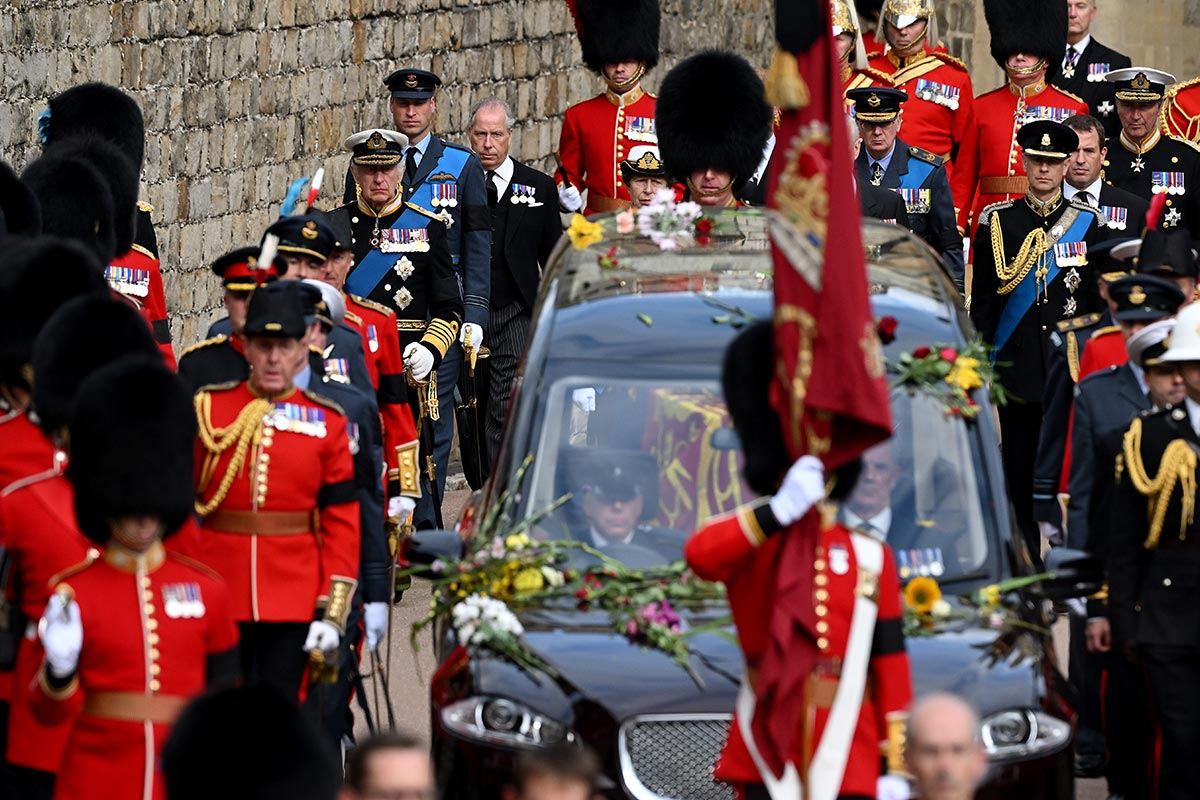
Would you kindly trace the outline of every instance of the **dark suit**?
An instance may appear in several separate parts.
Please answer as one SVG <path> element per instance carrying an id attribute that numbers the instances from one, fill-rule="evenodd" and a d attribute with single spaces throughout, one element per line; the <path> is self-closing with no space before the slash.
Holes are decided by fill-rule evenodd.
<path id="1" fill-rule="evenodd" d="M 864 216 L 882 220 L 892 221 L 903 227 L 911 229 L 908 215 L 904 202 L 898 194 L 872 185 L 868 182 L 859 181 L 857 186 L 859 194 L 861 209 Z"/>
<path id="2" fill-rule="evenodd" d="M 1115 644 L 1134 643 L 1146 670 L 1162 732 L 1159 783 L 1161 800 L 1200 797 L 1200 730 L 1195 721 L 1200 718 L 1200 603 L 1195 602 L 1200 586 L 1200 516 L 1182 526 L 1181 480 L 1175 483 L 1156 542 L 1147 542 L 1151 531 L 1148 510 L 1151 499 L 1137 491 L 1130 475 L 1138 460 L 1148 476 L 1158 475 L 1165 450 L 1177 440 L 1194 452 L 1200 441 L 1191 424 L 1185 404 L 1145 414 L 1132 423 L 1141 427 L 1140 449 L 1127 455 L 1118 490 L 1108 567 L 1109 583 L 1109 612 Z"/>
<path id="3" fill-rule="evenodd" d="M 490 210 L 493 227 L 491 268 L 492 301 L 487 328 L 489 385 L 487 393 L 486 424 L 487 460 L 493 460 L 498 452 L 511 389 L 529 330 L 532 310 L 537 294 L 541 275 L 562 232 L 561 222 L 557 206 L 557 187 L 551 177 L 514 160 L 511 182 L 498 195 L 496 207 Z M 526 189 L 518 190 L 516 186 L 533 187 L 532 203 L 522 201 Z"/>
<path id="4" fill-rule="evenodd" d="M 1102 181 L 1097 204 L 1103 224 L 1100 231 L 1100 240 L 1127 238 L 1137 236 L 1145 224 L 1146 214 L 1149 209 L 1149 203 L 1137 195 Z M 1080 202 L 1085 202 L 1082 194 L 1077 194 L 1072 198 Z"/>
<path id="5" fill-rule="evenodd" d="M 349 372 L 348 376 L 352 385 L 365 391 L 374 391 L 366 365 L 361 336 L 356 331 L 341 322 L 331 330 L 328 336 L 328 344 L 331 348 L 326 357 L 330 359 L 346 359 Z M 226 317 L 212 323 L 206 335 L 210 338 L 222 335 L 230 335 L 232 329 L 230 319 Z"/>
<path id="6" fill-rule="evenodd" d="M 1093 38 L 1077 58 L 1072 77 L 1066 77 L 1061 70 L 1061 58 L 1057 77 L 1051 82 L 1057 87 L 1078 96 L 1088 104 L 1091 114 L 1102 121 L 1108 137 L 1116 136 L 1120 129 L 1120 122 L 1115 109 L 1115 84 L 1098 79 L 1101 70 L 1108 72 L 1132 66 L 1131 59 L 1101 44 Z"/>
<path id="7" fill-rule="evenodd" d="M 905 189 L 918 194 L 915 202 L 906 201 L 906 208 L 913 232 L 930 244 L 941 256 L 945 264 L 961 286 L 964 276 L 963 242 L 956 225 L 954 203 L 944 165 L 938 156 L 911 147 L 896 138 L 891 158 L 878 186 L 884 189 L 894 190 Z M 871 184 L 870 158 L 864 146 L 855 162 L 859 185 Z"/>

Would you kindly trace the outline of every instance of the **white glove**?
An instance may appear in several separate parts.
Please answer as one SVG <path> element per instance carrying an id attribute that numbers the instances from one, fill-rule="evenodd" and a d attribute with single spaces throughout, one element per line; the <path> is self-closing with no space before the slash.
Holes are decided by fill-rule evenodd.
<path id="1" fill-rule="evenodd" d="M 374 651 L 388 630 L 388 604 L 384 602 L 369 602 L 364 604 L 364 624 L 368 648 Z"/>
<path id="2" fill-rule="evenodd" d="M 331 652 L 337 649 L 340 641 L 340 635 L 337 629 L 331 623 L 323 621 L 312 621 L 305 642 L 302 649 L 306 652 L 311 652 L 315 650 L 321 650 L 327 652 Z"/>
<path id="3" fill-rule="evenodd" d="M 53 677 L 61 679 L 72 675 L 77 669 L 83 642 L 83 629 L 79 606 L 74 600 L 61 593 L 55 593 L 50 597 L 38 627 L 38 634 L 44 650 L 46 662 Z"/>
<path id="4" fill-rule="evenodd" d="M 1060 546 L 1063 542 L 1063 536 L 1062 531 L 1058 526 L 1051 522 L 1039 521 L 1038 525 L 1041 536 L 1049 542 L 1053 546 Z"/>
<path id="5" fill-rule="evenodd" d="M 482 347 L 484 339 L 484 332 L 481 326 L 475 323 L 463 323 L 460 329 L 460 334 L 459 341 L 465 345 L 467 332 L 470 331 L 470 335 L 471 347 L 477 351 Z"/>
<path id="6" fill-rule="evenodd" d="M 560 207 L 569 212 L 575 212 L 581 210 L 582 204 L 580 191 L 571 184 L 564 184 L 558 191 Z"/>
<path id="7" fill-rule="evenodd" d="M 427 347 L 418 342 L 413 342 L 406 347 L 403 354 L 404 363 L 411 369 L 415 380 L 424 380 L 432 370 L 434 365 L 434 356 Z"/>
<path id="8" fill-rule="evenodd" d="M 779 490 L 769 502 L 772 512 L 780 524 L 787 526 L 799 520 L 819 501 L 824 497 L 825 484 L 824 479 L 824 466 L 816 456 L 806 455 L 797 460 L 789 470 Z"/>
<path id="9" fill-rule="evenodd" d="M 387 515 L 389 518 L 401 521 L 406 520 L 415 508 L 416 503 L 416 499 L 406 496 L 397 496 L 388 499 Z"/>
<path id="10" fill-rule="evenodd" d="M 877 780 L 877 800 L 908 800 L 912 795 L 908 781 L 896 775 L 881 775 Z"/>
<path id="11" fill-rule="evenodd" d="M 594 412 L 596 408 L 596 393 L 594 388 L 581 388 L 573 391 L 572 398 L 573 403 L 582 411 L 587 412 Z"/>

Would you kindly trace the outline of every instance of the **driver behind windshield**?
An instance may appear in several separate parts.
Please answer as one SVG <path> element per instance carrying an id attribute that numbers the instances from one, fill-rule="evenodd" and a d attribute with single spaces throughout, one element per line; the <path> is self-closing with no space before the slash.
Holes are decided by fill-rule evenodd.
<path id="1" fill-rule="evenodd" d="M 586 530 L 576 531 L 576 538 L 599 548 L 627 545 L 634 545 L 654 550 L 670 560 L 681 559 L 683 535 L 678 532 L 645 523 L 643 519 L 657 512 L 657 501 L 647 503 L 647 495 L 654 491 L 645 483 L 658 475 L 653 455 L 641 453 L 611 455 L 596 453 L 585 467 L 583 484 L 578 489 Z"/>

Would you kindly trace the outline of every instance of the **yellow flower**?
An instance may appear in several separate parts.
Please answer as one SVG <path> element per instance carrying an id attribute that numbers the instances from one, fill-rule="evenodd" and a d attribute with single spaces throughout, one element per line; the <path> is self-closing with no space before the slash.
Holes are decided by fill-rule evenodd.
<path id="1" fill-rule="evenodd" d="M 985 587 L 980 590 L 980 596 L 982 600 L 989 608 L 993 608 L 999 605 L 1001 597 L 1000 587 L 994 584 Z"/>
<path id="2" fill-rule="evenodd" d="M 513 584 L 514 590 L 518 593 L 536 592 L 542 589 L 544 585 L 544 577 L 539 569 L 530 567 L 523 570 L 517 574 L 513 580 Z"/>
<path id="3" fill-rule="evenodd" d="M 966 392 L 981 387 L 983 383 L 978 369 L 980 362 L 974 358 L 960 356 L 955 362 L 945 380 L 949 384 Z"/>
<path id="4" fill-rule="evenodd" d="M 589 221 L 581 214 L 576 213 L 572 218 L 570 225 L 567 230 L 568 235 L 573 247 L 578 250 L 582 250 L 602 240 L 603 236 L 603 227 L 598 223 Z"/>
<path id="5" fill-rule="evenodd" d="M 505 547 L 509 550 L 517 550 L 522 549 L 530 545 L 531 541 L 527 535 L 523 533 L 519 533 L 508 536 L 505 541 Z"/>
<path id="6" fill-rule="evenodd" d="M 931 612 L 933 607 L 942 597 L 939 585 L 933 578 L 921 576 L 912 579 L 907 586 L 904 593 L 905 604 L 911 609 L 921 614 L 927 614 Z"/>

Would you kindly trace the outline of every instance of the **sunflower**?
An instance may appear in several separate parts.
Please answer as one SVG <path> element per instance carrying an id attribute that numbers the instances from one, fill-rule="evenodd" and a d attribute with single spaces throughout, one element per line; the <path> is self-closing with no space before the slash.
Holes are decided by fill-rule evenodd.
<path id="1" fill-rule="evenodd" d="M 937 581 L 932 578 L 921 576 L 912 579 L 904 590 L 905 605 L 914 611 L 921 614 L 930 614 L 935 603 L 941 599 L 942 595 Z"/>

